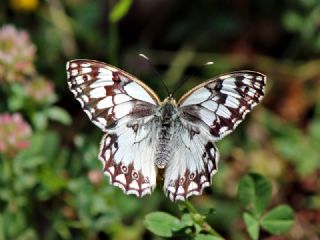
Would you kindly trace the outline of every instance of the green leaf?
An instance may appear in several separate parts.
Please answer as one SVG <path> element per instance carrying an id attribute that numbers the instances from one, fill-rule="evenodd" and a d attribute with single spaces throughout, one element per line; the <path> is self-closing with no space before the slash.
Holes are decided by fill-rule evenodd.
<path id="1" fill-rule="evenodd" d="M 181 229 L 181 225 L 179 219 L 167 213 L 161 212 L 154 212 L 147 215 L 146 216 L 144 220 L 144 224 L 147 229 L 153 233 L 160 236 L 165 237 L 171 237 L 173 232 L 178 230 Z"/>
<path id="2" fill-rule="evenodd" d="M 40 165 L 45 162 L 45 156 L 38 155 L 30 156 L 30 153 L 29 155 L 27 151 L 25 155 L 23 151 L 22 152 L 21 151 L 17 157 L 16 156 L 15 164 L 18 165 L 19 168 L 26 169 L 32 169 Z"/>
<path id="3" fill-rule="evenodd" d="M 197 240 L 220 240 L 224 238 L 222 238 L 216 237 L 211 235 L 199 234 L 197 234 L 194 239 Z"/>
<path id="4" fill-rule="evenodd" d="M 133 2 L 132 0 L 121 0 L 117 2 L 112 9 L 109 15 L 109 20 L 113 23 L 115 23 L 122 19 L 127 13 L 129 9 Z"/>
<path id="5" fill-rule="evenodd" d="M 276 207 L 265 214 L 261 220 L 261 224 L 262 228 L 272 234 L 281 234 L 286 232 L 292 227 L 294 220 L 294 215 L 293 211 L 289 206 L 285 205 L 281 205 L 277 207 Z"/>
<path id="6" fill-rule="evenodd" d="M 239 184 L 238 189 L 238 196 L 244 207 L 252 212 L 258 216 L 264 211 L 271 197 L 272 187 L 270 182 L 264 177 L 258 174 L 252 173 L 242 178 Z"/>
<path id="7" fill-rule="evenodd" d="M 42 184 L 49 192 L 54 194 L 60 191 L 64 187 L 67 185 L 67 179 L 66 179 L 62 177 L 62 173 L 58 173 L 53 170 L 55 169 L 48 168 L 44 168 L 40 174 L 40 176 L 39 177 Z"/>
<path id="8" fill-rule="evenodd" d="M 202 226 L 197 223 L 194 224 L 195 230 L 196 233 L 200 233 L 202 230 Z"/>
<path id="9" fill-rule="evenodd" d="M 51 108 L 47 109 L 46 113 L 49 119 L 54 120 L 61 123 L 65 125 L 70 125 L 72 120 L 71 119 L 70 115 L 63 109 L 59 107 L 49 107 Z"/>
<path id="10" fill-rule="evenodd" d="M 33 188 L 39 181 L 39 180 L 35 175 L 22 173 L 17 177 L 16 178 L 14 185 L 17 192 L 23 193 L 24 191 L 24 190 Z M 26 200 L 25 197 L 24 200 Z"/>
<path id="11" fill-rule="evenodd" d="M 259 223 L 257 219 L 249 213 L 245 212 L 243 215 L 244 221 L 248 232 L 251 239 L 255 240 L 259 238 Z"/>
<path id="12" fill-rule="evenodd" d="M 43 112 L 36 112 L 31 115 L 31 119 L 33 124 L 36 129 L 41 130 L 45 129 L 47 126 L 47 118 L 44 114 Z"/>
<path id="13" fill-rule="evenodd" d="M 193 224 L 193 222 L 192 218 L 190 214 L 183 214 L 183 216 L 181 218 L 181 224 L 183 227 L 192 226 Z"/>
<path id="14" fill-rule="evenodd" d="M 10 87 L 10 93 L 8 97 L 8 107 L 10 111 L 15 111 L 19 110 L 23 108 L 25 104 L 25 92 L 23 88 L 20 84 L 12 84 Z"/>
<path id="15" fill-rule="evenodd" d="M 37 235 L 34 229 L 28 228 L 22 232 L 17 239 L 18 240 L 26 240 L 37 239 Z"/>

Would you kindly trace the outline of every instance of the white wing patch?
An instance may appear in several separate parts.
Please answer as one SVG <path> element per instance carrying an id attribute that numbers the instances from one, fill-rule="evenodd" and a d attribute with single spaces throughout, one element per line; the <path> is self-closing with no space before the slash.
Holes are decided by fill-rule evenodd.
<path id="1" fill-rule="evenodd" d="M 120 118 L 125 117 L 130 115 L 134 115 L 139 118 L 152 115 L 156 108 L 159 102 L 159 99 L 153 91 L 140 81 L 129 74 L 112 66 L 97 61 L 89 60 L 74 60 L 67 63 L 66 69 L 67 67 L 68 84 L 69 88 L 81 105 L 91 121 L 104 131 L 108 130 L 108 126 L 112 125 L 117 122 Z M 143 111 L 135 108 L 138 105 L 143 107 Z M 139 113 L 139 117 L 135 112 L 137 109 Z"/>
<path id="2" fill-rule="evenodd" d="M 198 133 L 193 134 L 184 127 L 179 133 L 181 137 L 177 142 L 174 155 L 172 159 L 168 164 L 165 171 L 164 190 L 167 196 L 173 201 L 184 200 L 193 195 L 198 195 L 202 194 L 204 188 L 210 185 L 212 176 L 216 173 L 218 162 L 218 151 L 214 144 L 208 140 L 212 137 L 199 129 Z M 187 127 L 191 128 L 193 127 L 189 126 Z"/>
<path id="3" fill-rule="evenodd" d="M 149 157 L 154 155 L 155 147 L 155 132 L 153 128 L 154 124 L 150 123 L 133 128 L 127 126 L 127 124 L 120 124 L 115 128 L 109 131 L 103 138 L 101 142 L 100 153 L 100 159 L 103 164 L 105 173 L 109 176 L 110 183 L 122 189 L 127 194 L 133 194 L 139 197 L 142 197 L 152 192 L 156 185 L 156 168 L 153 159 Z"/>
<path id="4" fill-rule="evenodd" d="M 264 95 L 264 90 L 266 82 L 266 78 L 263 74 L 251 71 L 239 71 L 220 76 L 196 87 L 190 91 L 180 99 L 178 103 L 181 117 L 189 121 L 194 122 L 206 128 L 212 135 L 211 141 L 216 141 L 222 138 L 234 130 L 245 117 L 247 113 L 261 101 Z"/>
<path id="5" fill-rule="evenodd" d="M 212 176 L 216 173 L 217 169 L 219 155 L 218 151 L 213 142 L 220 139 L 235 129 L 249 111 L 260 102 L 264 94 L 264 89 L 266 81 L 266 77 L 260 73 L 248 71 L 243 71 L 223 75 L 196 87 L 182 97 L 178 104 L 179 106 L 178 110 L 182 126 L 177 131 L 178 137 L 174 140 L 176 145 L 174 155 L 171 161 L 169 161 L 165 174 L 164 190 L 169 198 L 173 201 L 184 200 L 193 195 L 197 195 L 201 194 L 204 188 L 210 185 Z"/>
<path id="6" fill-rule="evenodd" d="M 135 99 L 151 103 L 151 104 L 155 104 L 155 101 L 151 98 L 150 94 L 147 93 L 141 86 L 134 82 L 130 83 L 132 84 L 128 84 L 124 86 L 124 90 L 126 91 L 128 95 Z"/>
<path id="7" fill-rule="evenodd" d="M 211 92 L 208 89 L 204 88 L 200 88 L 196 90 L 195 90 L 192 95 L 191 95 L 182 103 L 180 107 L 182 107 L 184 106 L 198 104 L 205 101 L 211 96 Z"/>
<path id="8" fill-rule="evenodd" d="M 150 193 L 156 185 L 156 171 L 152 157 L 154 154 L 154 125 L 151 124 L 160 99 L 144 84 L 137 79 L 121 70 L 109 65 L 100 62 L 89 60 L 74 60 L 67 63 L 67 70 L 68 84 L 69 88 L 79 102 L 91 121 L 107 133 L 102 139 L 100 151 L 100 159 L 104 165 L 104 171 L 110 178 L 110 182 L 114 185 L 120 187 L 126 194 L 134 194 L 140 197 Z"/>

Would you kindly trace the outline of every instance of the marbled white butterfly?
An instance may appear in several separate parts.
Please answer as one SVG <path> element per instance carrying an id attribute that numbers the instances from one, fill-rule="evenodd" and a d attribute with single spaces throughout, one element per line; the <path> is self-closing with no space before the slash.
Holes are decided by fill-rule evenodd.
<path id="1" fill-rule="evenodd" d="M 267 77 L 260 73 L 252 71 L 238 71 L 221 75 L 199 85 L 187 92 L 177 103 L 172 95 L 161 101 L 157 95 L 145 84 L 133 76 L 113 66 L 101 62 L 90 60 L 71 60 L 66 65 L 69 88 L 79 102 L 91 121 L 105 132 L 101 144 L 99 157 L 103 164 L 104 171 L 109 177 L 111 184 L 119 187 L 127 194 L 134 194 L 139 197 L 149 194 L 153 191 L 156 185 L 157 172 L 161 168 L 164 172 L 164 190 L 167 196 L 173 201 L 184 200 L 193 195 L 200 195 L 205 187 L 210 185 L 212 176 L 216 173 L 219 155 L 217 148 L 214 143 L 228 134 L 242 121 L 248 112 L 262 100 Z"/>

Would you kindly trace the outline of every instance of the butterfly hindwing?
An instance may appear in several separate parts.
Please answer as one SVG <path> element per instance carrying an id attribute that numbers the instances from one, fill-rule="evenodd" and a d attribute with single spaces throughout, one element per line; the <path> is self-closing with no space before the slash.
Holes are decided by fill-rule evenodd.
<path id="1" fill-rule="evenodd" d="M 201 133 L 199 129 L 193 129 L 181 128 L 179 135 L 180 137 L 175 147 L 175 152 L 171 160 L 166 167 L 165 173 L 164 190 L 166 194 L 172 201 L 185 200 L 193 195 L 198 195 L 202 194 L 204 188 L 210 185 L 212 176 L 217 172 L 218 160 L 218 151 L 215 145 L 210 140 L 211 136 L 205 132 Z"/>
<path id="2" fill-rule="evenodd" d="M 222 75 L 206 82 L 196 87 L 183 96 L 179 101 L 180 114 L 182 119 L 194 125 L 200 125 L 209 130 L 213 141 L 219 140 L 220 139 L 235 129 L 238 124 L 242 121 L 248 112 L 261 101 L 264 95 L 264 90 L 266 82 L 266 76 L 260 73 L 251 71 L 240 71 Z"/>
<path id="3" fill-rule="evenodd" d="M 151 122 L 143 123 L 130 127 L 126 124 L 120 124 L 115 128 L 108 130 L 108 133 L 102 138 L 99 157 L 103 164 L 104 171 L 109 177 L 110 184 L 120 187 L 126 194 L 134 194 L 139 197 L 141 197 L 152 192 L 156 185 L 156 169 L 152 156 L 154 155 L 155 143 L 153 140 L 155 136 L 154 126 L 151 119 Z"/>

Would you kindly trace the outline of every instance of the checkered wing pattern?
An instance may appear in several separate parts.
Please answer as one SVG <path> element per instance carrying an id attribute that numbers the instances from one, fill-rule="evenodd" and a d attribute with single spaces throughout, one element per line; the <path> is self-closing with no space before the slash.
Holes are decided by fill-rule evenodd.
<path id="1" fill-rule="evenodd" d="M 177 141 L 177 145 L 174 157 L 169 163 L 166 169 L 164 190 L 173 201 L 180 200 L 184 200 L 192 195 L 197 195 L 201 194 L 204 188 L 210 185 L 213 174 L 217 171 L 218 159 L 218 151 L 213 142 L 222 138 L 234 130 L 245 117 L 263 98 L 266 81 L 266 76 L 260 73 L 251 71 L 240 71 L 226 74 L 219 76 L 196 87 L 183 96 L 178 103 L 180 120 L 181 126 L 179 132 L 181 137 Z"/>
<path id="2" fill-rule="evenodd" d="M 155 93 L 147 86 L 142 82 L 131 75 L 113 66 L 101 62 L 90 60 L 72 60 L 67 63 L 67 70 L 68 84 L 69 88 L 81 105 L 83 109 L 93 123 L 105 131 L 111 126 L 116 124 L 120 119 L 129 117 L 136 118 L 141 118 L 152 115 L 155 108 L 159 104 L 159 99 Z"/>
<path id="3" fill-rule="evenodd" d="M 153 159 L 149 157 L 153 155 L 153 148 L 150 144 L 151 139 L 155 139 L 154 122 L 154 114 L 159 103 L 159 98 L 152 90 L 143 83 L 131 75 L 113 66 L 101 62 L 90 60 L 73 60 L 68 62 L 66 68 L 69 88 L 81 105 L 83 109 L 93 123 L 103 130 L 106 134 L 102 140 L 100 150 L 100 159 L 103 164 L 105 173 L 109 176 L 111 184 L 120 187 L 126 194 L 134 194 L 140 197 L 146 194 L 150 194 L 156 184 L 156 171 Z"/>

